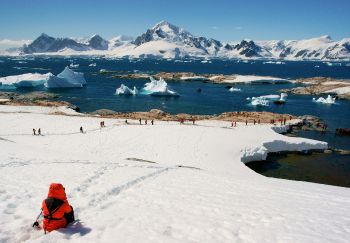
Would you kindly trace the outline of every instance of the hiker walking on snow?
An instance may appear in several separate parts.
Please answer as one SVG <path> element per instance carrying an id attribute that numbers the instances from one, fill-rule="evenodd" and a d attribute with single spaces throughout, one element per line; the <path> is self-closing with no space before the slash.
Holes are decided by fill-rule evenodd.
<path id="1" fill-rule="evenodd" d="M 36 135 L 36 131 L 33 127 L 33 135 Z"/>
<path id="2" fill-rule="evenodd" d="M 154 125 L 154 120 L 151 120 L 151 125 Z"/>
<path id="3" fill-rule="evenodd" d="M 41 128 L 39 128 L 38 131 L 38 135 L 41 135 Z"/>
<path id="4" fill-rule="evenodd" d="M 141 117 L 139 120 L 139 123 L 141 126 L 142 122 Z"/>
<path id="5" fill-rule="evenodd" d="M 83 133 L 84 133 L 82 125 L 80 128 L 80 132 Z"/>

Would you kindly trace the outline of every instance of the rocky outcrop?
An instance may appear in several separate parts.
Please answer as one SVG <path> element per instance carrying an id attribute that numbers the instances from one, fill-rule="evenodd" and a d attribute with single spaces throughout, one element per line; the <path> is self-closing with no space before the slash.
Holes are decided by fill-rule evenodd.
<path id="1" fill-rule="evenodd" d="M 350 80 L 335 79 L 331 78 L 319 77 L 312 78 L 300 79 L 295 80 L 295 83 L 299 84 L 303 84 L 307 86 L 298 87 L 290 89 L 284 89 L 280 91 L 290 93 L 301 95 L 315 95 L 328 94 L 332 94 L 336 95 L 339 99 L 350 99 L 350 84 Z M 349 87 L 349 91 L 343 89 L 343 93 L 341 88 L 346 88 Z"/>

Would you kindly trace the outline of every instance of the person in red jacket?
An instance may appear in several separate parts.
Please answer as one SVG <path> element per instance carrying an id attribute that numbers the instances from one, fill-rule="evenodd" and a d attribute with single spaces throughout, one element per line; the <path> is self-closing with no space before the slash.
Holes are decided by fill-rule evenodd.
<path id="1" fill-rule="evenodd" d="M 70 223 L 74 221 L 74 214 L 73 207 L 69 205 L 63 185 L 58 183 L 52 183 L 50 186 L 47 198 L 42 202 L 42 210 L 44 217 L 43 223 L 43 227 L 45 232 L 50 232 L 57 229 L 66 227 Z"/>

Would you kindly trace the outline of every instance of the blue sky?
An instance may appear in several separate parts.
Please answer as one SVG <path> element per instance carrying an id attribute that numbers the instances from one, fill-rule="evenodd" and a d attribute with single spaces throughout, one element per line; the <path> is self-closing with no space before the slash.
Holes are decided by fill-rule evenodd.
<path id="1" fill-rule="evenodd" d="M 175 1 L 163 0 L 130 0 L 126 1 L 98 0 L 0 0 L 0 39 L 34 39 L 43 32 L 56 37 L 74 36 L 78 37 L 89 36 L 96 33 L 107 39 L 121 34 L 137 36 L 161 20 L 165 20 L 184 28 L 195 35 L 210 37 L 223 41 L 234 40 L 240 40 L 246 38 L 258 40 L 275 39 L 299 39 L 315 37 L 327 34 L 331 35 L 334 40 L 350 37 L 350 0 L 296 0 L 292 1 L 276 0 L 243 0 L 239 1 L 233 0 L 179 0 Z"/>

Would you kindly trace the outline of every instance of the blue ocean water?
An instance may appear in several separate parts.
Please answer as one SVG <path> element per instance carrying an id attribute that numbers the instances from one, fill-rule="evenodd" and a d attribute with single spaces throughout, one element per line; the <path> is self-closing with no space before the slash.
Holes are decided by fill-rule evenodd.
<path id="1" fill-rule="evenodd" d="M 272 94 L 279 94 L 281 89 L 294 87 L 294 84 L 284 84 L 238 85 L 234 86 L 242 89 L 242 92 L 229 92 L 225 85 L 200 82 L 176 81 L 167 81 L 169 86 L 178 93 L 181 97 L 157 97 L 145 95 L 133 96 L 116 96 L 115 91 L 122 83 L 130 87 L 136 86 L 140 90 L 148 80 L 144 79 L 130 80 L 126 79 L 114 78 L 110 75 L 102 75 L 98 70 L 103 69 L 124 73 L 142 72 L 155 73 L 161 71 L 169 71 L 173 72 L 184 71 L 200 73 L 232 74 L 271 76 L 292 79 L 318 76 L 350 79 L 350 63 L 302 62 L 283 62 L 286 64 L 268 64 L 261 61 L 213 60 L 204 63 L 200 60 L 172 60 L 138 59 L 134 60 L 124 59 L 111 59 L 92 57 L 0 57 L 0 77 L 32 72 L 44 73 L 51 72 L 56 75 L 71 63 L 80 65 L 72 70 L 83 72 L 87 81 L 87 86 L 83 88 L 63 89 L 56 89 L 48 90 L 43 87 L 32 89 L 24 88 L 13 91 L 24 93 L 36 90 L 42 90 L 57 93 L 62 99 L 78 106 L 82 112 L 89 112 L 104 108 L 122 112 L 139 111 L 147 111 L 154 108 L 163 110 L 170 113 L 217 114 L 229 111 L 254 110 L 301 115 L 307 114 L 318 116 L 325 120 L 328 124 L 330 132 L 325 134 L 311 132 L 303 133 L 303 136 L 328 141 L 331 146 L 350 150 L 350 141 L 348 137 L 340 137 L 333 134 L 336 127 L 350 127 L 350 101 L 344 100 L 338 100 L 336 105 L 326 105 L 312 102 L 312 96 L 289 95 L 286 105 L 270 105 L 269 107 L 257 108 L 249 105 L 248 97 Z M 96 62 L 96 67 L 88 65 Z M 196 92 L 199 87 L 203 92 Z"/>

